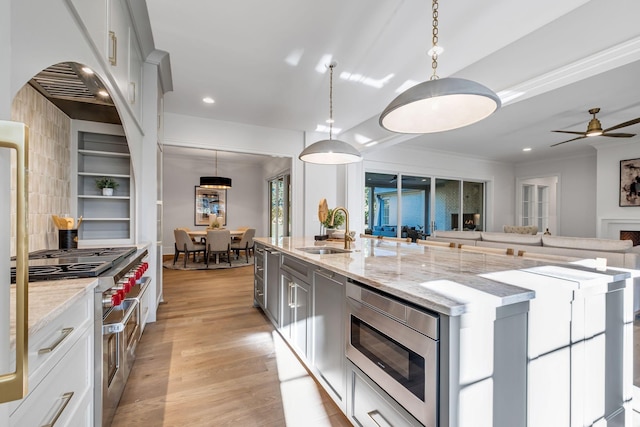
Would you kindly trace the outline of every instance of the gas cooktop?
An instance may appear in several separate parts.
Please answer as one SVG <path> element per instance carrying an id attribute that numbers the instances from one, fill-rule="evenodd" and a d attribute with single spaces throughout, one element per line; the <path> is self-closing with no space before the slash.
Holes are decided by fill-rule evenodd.
<path id="1" fill-rule="evenodd" d="M 67 279 L 98 276 L 118 263 L 125 258 L 136 252 L 137 247 L 116 247 L 114 248 L 89 248 L 75 249 L 41 250 L 29 254 L 29 280 L 34 281 Z M 15 257 L 12 257 L 11 278 L 11 283 L 15 283 Z"/>

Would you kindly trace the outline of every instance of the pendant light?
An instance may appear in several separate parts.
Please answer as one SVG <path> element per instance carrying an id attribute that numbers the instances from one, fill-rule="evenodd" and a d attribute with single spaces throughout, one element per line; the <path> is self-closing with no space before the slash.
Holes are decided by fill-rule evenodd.
<path id="1" fill-rule="evenodd" d="M 438 40 L 438 0 L 433 0 L 432 5 L 433 30 L 432 35 L 433 48 L 432 53 L 432 64 L 433 74 L 429 80 L 412 87 L 401 94 L 392 101 L 382 113 L 379 119 L 379 124 L 387 130 L 400 133 L 428 133 L 444 131 L 463 127 L 484 119 L 501 107 L 501 100 L 492 90 L 478 83 L 465 79 L 448 77 L 440 79 L 436 74 L 438 54 L 436 49 Z"/>
<path id="2" fill-rule="evenodd" d="M 200 177 L 200 186 L 205 188 L 220 189 L 227 189 L 232 187 L 232 182 L 231 178 L 217 176 L 218 168 L 217 166 L 218 162 L 218 154 L 215 150 L 215 172 L 216 176 L 208 176 Z"/>
<path id="3" fill-rule="evenodd" d="M 330 72 L 329 114 L 329 139 L 318 141 L 309 146 L 299 155 L 299 159 L 305 162 L 320 164 L 347 164 L 362 161 L 361 153 L 353 146 L 343 141 L 332 139 L 333 119 L 332 97 L 333 75 L 333 71 L 337 62 L 333 62 L 328 65 Z"/>

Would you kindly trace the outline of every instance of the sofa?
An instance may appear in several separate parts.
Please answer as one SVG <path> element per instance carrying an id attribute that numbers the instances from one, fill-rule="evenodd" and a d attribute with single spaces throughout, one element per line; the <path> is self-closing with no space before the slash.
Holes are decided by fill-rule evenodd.
<path id="1" fill-rule="evenodd" d="M 459 231 L 441 231 L 437 230 L 425 240 L 453 243 L 457 246 L 466 245 L 483 247 L 512 249 L 514 254 L 543 254 L 586 259 L 587 258 L 607 258 L 607 266 L 634 269 L 640 269 L 640 246 L 634 247 L 630 240 L 620 240 L 591 238 L 571 237 L 537 234 L 528 234 L 497 232 Z"/>

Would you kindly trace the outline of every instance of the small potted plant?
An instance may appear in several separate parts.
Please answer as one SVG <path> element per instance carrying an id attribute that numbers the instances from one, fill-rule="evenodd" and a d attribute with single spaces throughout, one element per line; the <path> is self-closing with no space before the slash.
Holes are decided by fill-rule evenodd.
<path id="1" fill-rule="evenodd" d="M 333 234 L 345 221 L 345 217 L 342 211 L 338 211 L 335 216 L 333 225 L 331 225 L 331 218 L 333 214 L 333 208 L 328 210 L 327 218 L 322 224 L 326 229 L 326 234 L 331 238 Z"/>
<path id="2" fill-rule="evenodd" d="M 113 178 L 107 177 L 96 178 L 96 185 L 98 189 L 102 190 L 102 194 L 105 196 L 112 196 L 114 190 L 120 185 Z"/>

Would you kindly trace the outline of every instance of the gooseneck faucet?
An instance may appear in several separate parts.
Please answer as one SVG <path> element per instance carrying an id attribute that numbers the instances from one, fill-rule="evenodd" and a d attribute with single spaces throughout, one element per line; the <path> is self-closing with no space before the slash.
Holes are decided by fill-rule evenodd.
<path id="1" fill-rule="evenodd" d="M 350 235 L 349 228 L 349 214 L 348 210 L 344 207 L 336 207 L 332 212 L 330 220 L 330 226 L 333 226 L 336 213 L 340 210 L 344 212 L 345 216 L 345 228 L 344 247 L 345 251 L 350 249 L 350 243 L 355 239 Z"/>

